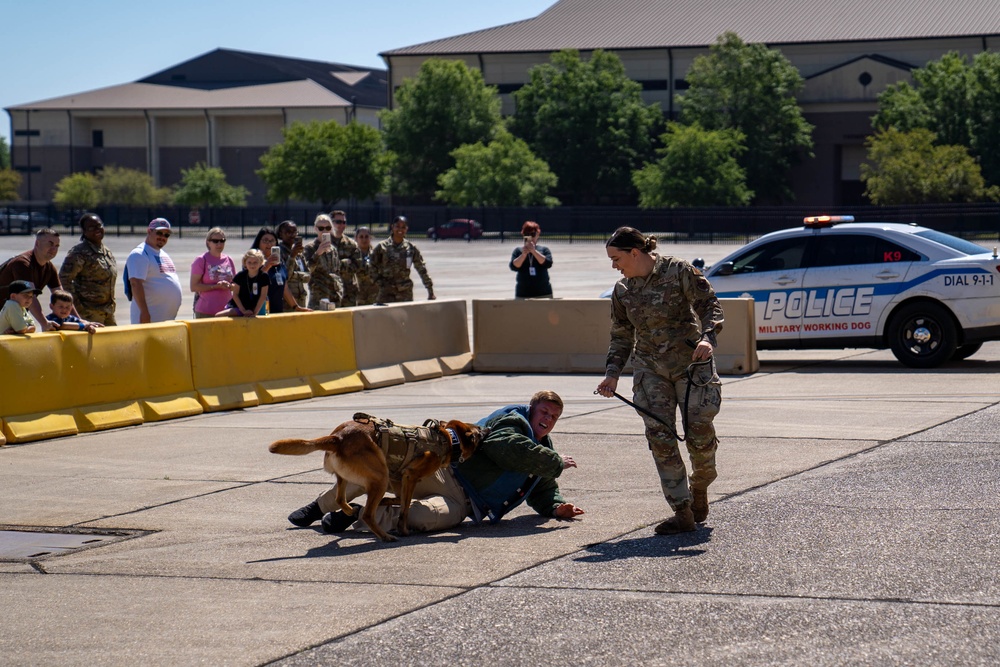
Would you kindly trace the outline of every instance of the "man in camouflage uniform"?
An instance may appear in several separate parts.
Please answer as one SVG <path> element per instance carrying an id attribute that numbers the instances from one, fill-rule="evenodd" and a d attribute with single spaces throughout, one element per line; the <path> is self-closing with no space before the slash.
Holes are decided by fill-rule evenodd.
<path id="1" fill-rule="evenodd" d="M 330 215 L 333 221 L 333 242 L 338 254 L 340 265 L 340 275 L 343 285 L 343 297 L 340 306 L 345 307 L 352 307 L 358 305 L 358 283 L 356 274 L 361 267 L 361 255 L 356 242 L 345 234 L 347 222 L 345 211 L 335 210 Z"/>
<path id="2" fill-rule="evenodd" d="M 428 293 L 428 300 L 435 300 L 432 283 L 419 250 L 405 238 L 408 228 L 406 217 L 398 216 L 393 222 L 391 229 L 391 237 L 379 243 L 375 248 L 372 255 L 372 263 L 375 267 L 376 279 L 379 286 L 378 303 L 408 302 L 413 300 L 413 283 L 410 277 L 412 267 L 416 268 Z"/>
<path id="3" fill-rule="evenodd" d="M 378 296 L 378 286 L 375 280 L 374 268 L 371 262 L 372 256 L 371 233 L 368 227 L 360 227 L 356 232 L 355 237 L 359 251 L 359 269 L 356 274 L 358 286 L 357 305 L 359 306 L 376 304 Z"/>
<path id="4" fill-rule="evenodd" d="M 708 514 L 707 488 L 717 476 L 715 458 L 718 442 L 713 421 L 721 406 L 721 384 L 711 357 L 725 316 L 712 287 L 700 271 L 682 259 L 650 253 L 656 246 L 655 237 L 645 237 L 632 228 L 621 228 L 613 234 L 606 248 L 615 268 L 624 274 L 613 290 L 611 340 L 606 365 L 606 376 L 596 390 L 602 396 L 612 396 L 624 366 L 632 356 L 634 401 L 668 423 L 668 427 L 646 415 L 642 416 L 665 498 L 676 515 L 656 526 L 658 535 L 696 530 L 695 523 L 704 521 Z M 693 472 L 689 481 L 676 437 L 676 413 L 679 403 L 687 418 L 685 440 Z"/>
<path id="5" fill-rule="evenodd" d="M 105 232 L 103 222 L 97 214 L 85 213 L 79 220 L 82 232 L 81 242 L 72 248 L 65 259 L 59 272 L 60 281 L 65 289 L 73 295 L 76 309 L 81 319 L 98 323 L 107 326 L 115 326 L 117 264 L 113 253 L 102 243 Z"/>
<path id="6" fill-rule="evenodd" d="M 314 225 L 316 236 L 304 249 L 305 263 L 309 270 L 309 308 L 316 310 L 321 308 L 320 300 L 325 299 L 336 306 L 340 305 L 343 295 L 343 285 L 340 275 L 340 264 L 337 251 L 332 240 L 333 222 L 328 215 L 322 214 L 316 217 Z"/>
<path id="7" fill-rule="evenodd" d="M 310 279 L 310 274 L 303 255 L 304 249 L 302 237 L 298 235 L 296 224 L 289 219 L 279 224 L 277 230 L 281 260 L 286 269 L 288 277 L 286 283 L 294 299 L 299 307 L 306 307 L 307 297 L 307 290 L 306 285 Z"/>

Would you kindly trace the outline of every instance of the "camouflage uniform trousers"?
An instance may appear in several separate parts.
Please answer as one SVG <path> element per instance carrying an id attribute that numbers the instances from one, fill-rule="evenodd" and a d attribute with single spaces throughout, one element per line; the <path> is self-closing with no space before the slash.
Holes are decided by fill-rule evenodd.
<path id="1" fill-rule="evenodd" d="M 708 365 L 693 366 L 693 380 L 687 407 L 687 431 L 684 435 L 692 470 L 689 481 L 683 458 L 679 450 L 678 441 L 668 429 L 654 419 L 640 413 L 646 427 L 645 431 L 657 470 L 665 499 L 675 512 L 691 503 L 690 489 L 706 489 L 717 478 L 716 463 L 717 439 L 713 421 L 721 406 L 721 381 L 716 373 L 714 363 Z M 676 431 L 676 415 L 678 404 L 683 411 L 688 382 L 684 369 L 665 376 L 646 370 L 636 369 L 633 390 L 635 403 L 658 415 Z"/>
<path id="2" fill-rule="evenodd" d="M 406 281 L 409 283 L 399 283 L 387 285 L 384 284 L 380 287 L 377 302 L 385 304 L 392 303 L 409 302 L 413 301 L 413 285 L 412 281 Z"/>
<path id="3" fill-rule="evenodd" d="M 356 274 L 358 285 L 357 298 L 356 305 L 360 306 L 373 304 L 377 302 L 379 291 L 378 285 L 375 281 L 374 272 L 370 264 L 369 258 L 364 258 L 362 269 Z"/>

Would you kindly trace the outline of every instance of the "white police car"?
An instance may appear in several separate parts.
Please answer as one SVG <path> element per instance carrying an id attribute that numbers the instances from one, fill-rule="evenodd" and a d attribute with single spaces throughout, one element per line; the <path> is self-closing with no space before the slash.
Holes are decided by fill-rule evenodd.
<path id="1" fill-rule="evenodd" d="M 962 239 L 916 225 L 892 223 L 855 223 L 852 216 L 806 218 L 804 227 L 769 233 L 714 264 L 706 274 L 720 298 L 751 297 L 755 300 L 757 349 L 843 348 L 848 347 L 890 348 L 898 360 L 909 367 L 927 368 L 973 355 L 985 341 L 1000 339 L 1000 263 L 996 253 Z"/>

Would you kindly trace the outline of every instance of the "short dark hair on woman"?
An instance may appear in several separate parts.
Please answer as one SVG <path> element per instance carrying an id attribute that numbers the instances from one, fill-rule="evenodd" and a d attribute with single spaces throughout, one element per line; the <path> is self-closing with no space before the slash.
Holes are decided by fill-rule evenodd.
<path id="1" fill-rule="evenodd" d="M 252 249 L 260 249 L 260 242 L 263 236 L 269 234 L 273 236 L 276 242 L 278 241 L 278 237 L 276 233 L 272 228 L 266 226 L 260 228 L 251 246 Z"/>
<path id="2" fill-rule="evenodd" d="M 655 236 L 645 236 L 638 230 L 631 227 L 623 226 L 615 230 L 605 246 L 625 250 L 637 249 L 647 254 L 651 252 L 655 249 L 657 244 Z"/>

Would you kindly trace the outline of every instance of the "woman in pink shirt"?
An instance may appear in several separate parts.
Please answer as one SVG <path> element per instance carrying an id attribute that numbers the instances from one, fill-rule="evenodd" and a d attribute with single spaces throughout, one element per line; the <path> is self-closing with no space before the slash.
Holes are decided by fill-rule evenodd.
<path id="1" fill-rule="evenodd" d="M 213 317 L 225 308 L 232 296 L 232 280 L 236 272 L 233 260 L 223 252 L 227 238 L 225 233 L 220 227 L 214 227 L 207 232 L 206 245 L 208 251 L 195 259 L 191 267 L 190 288 L 195 294 L 194 314 L 196 318 Z"/>

